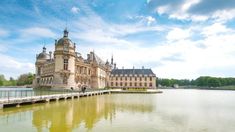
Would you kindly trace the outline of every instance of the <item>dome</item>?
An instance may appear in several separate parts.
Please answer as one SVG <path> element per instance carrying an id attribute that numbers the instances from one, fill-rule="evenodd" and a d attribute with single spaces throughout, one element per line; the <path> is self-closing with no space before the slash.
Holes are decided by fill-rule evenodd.
<path id="1" fill-rule="evenodd" d="M 70 44 L 68 45 L 73 47 L 74 45 L 72 41 L 68 38 L 68 33 L 67 29 L 64 30 L 64 34 L 63 38 L 59 39 L 56 43 L 56 46 L 60 46 L 59 45 L 63 46 L 65 44 Z"/>
<path id="2" fill-rule="evenodd" d="M 43 51 L 38 55 L 37 54 L 37 59 L 49 59 L 50 57 L 48 56 L 50 55 L 46 53 L 46 49 L 47 48 L 43 47 Z"/>
<path id="3" fill-rule="evenodd" d="M 62 37 L 64 38 L 59 39 L 56 45 L 62 45 L 66 44 L 73 45 L 73 42 L 67 37 Z"/>
<path id="4" fill-rule="evenodd" d="M 37 57 L 37 59 L 49 59 L 49 55 L 46 53 L 42 53 L 44 52 L 40 53 Z"/>

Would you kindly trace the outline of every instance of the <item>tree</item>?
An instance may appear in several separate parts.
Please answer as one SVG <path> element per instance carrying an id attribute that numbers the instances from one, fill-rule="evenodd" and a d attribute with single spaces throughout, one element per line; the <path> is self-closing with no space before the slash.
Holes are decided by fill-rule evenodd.
<path id="1" fill-rule="evenodd" d="M 0 77 L 0 86 L 3 86 L 5 81 L 6 81 L 4 75 L 1 74 Z"/>
<path id="2" fill-rule="evenodd" d="M 17 85 L 23 85 L 32 84 L 34 77 L 35 76 L 31 73 L 27 73 L 29 74 L 23 74 L 19 76 L 17 83 Z"/>

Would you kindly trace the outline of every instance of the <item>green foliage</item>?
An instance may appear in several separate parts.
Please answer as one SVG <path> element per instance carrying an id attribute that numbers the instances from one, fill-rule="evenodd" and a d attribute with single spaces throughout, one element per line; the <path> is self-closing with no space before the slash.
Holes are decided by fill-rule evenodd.
<path id="1" fill-rule="evenodd" d="M 5 79 L 4 75 L 0 75 L 0 86 L 3 86 L 5 81 Z"/>
<path id="2" fill-rule="evenodd" d="M 180 86 L 186 86 L 191 85 L 202 87 L 215 87 L 228 86 L 235 85 L 235 78 L 224 78 L 214 77 L 206 76 L 202 76 L 200 77 L 195 80 L 190 80 L 184 79 L 180 80 L 174 79 L 158 79 L 158 83 L 163 86 L 172 87 L 173 87 L 174 84 L 178 84 Z"/>
<path id="3" fill-rule="evenodd" d="M 29 74 L 24 74 L 20 75 L 18 79 L 17 84 L 19 86 L 31 84 L 33 83 L 34 75 L 31 73 L 27 73 Z"/>
<path id="4" fill-rule="evenodd" d="M 158 79 L 158 84 L 163 85 L 161 86 L 173 87 L 174 84 L 178 84 L 180 86 L 191 85 L 191 81 L 186 79 L 179 80 L 175 79 Z"/>
<path id="5" fill-rule="evenodd" d="M 18 79 L 16 80 L 13 78 L 11 76 L 9 80 L 6 80 L 3 74 L 2 76 L 0 73 L 0 86 L 19 86 L 32 84 L 34 77 L 35 76 L 31 73 L 27 73 L 29 74 L 24 74 L 20 75 Z"/>

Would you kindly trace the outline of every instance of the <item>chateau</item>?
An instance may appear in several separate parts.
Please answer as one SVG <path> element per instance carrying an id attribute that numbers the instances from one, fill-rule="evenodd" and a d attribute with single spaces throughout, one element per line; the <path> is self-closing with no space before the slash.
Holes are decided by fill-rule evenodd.
<path id="1" fill-rule="evenodd" d="M 111 62 L 107 61 L 105 62 L 96 55 L 94 51 L 88 54 L 86 59 L 83 58 L 80 53 L 76 52 L 76 44 L 71 41 L 68 36 L 69 32 L 65 28 L 63 37 L 57 41 L 55 39 L 55 50 L 53 54 L 51 52 L 47 53 L 45 46 L 41 53 L 36 55 L 36 61 L 35 65 L 36 73 L 34 83 L 34 87 L 45 87 L 57 89 L 62 89 L 60 88 L 69 89 L 80 89 L 81 87 L 94 88 L 103 88 L 107 87 L 114 88 L 144 88 L 142 87 L 151 88 L 156 88 L 156 77 L 151 69 L 117 69 L 113 61 L 113 57 L 111 58 Z"/>

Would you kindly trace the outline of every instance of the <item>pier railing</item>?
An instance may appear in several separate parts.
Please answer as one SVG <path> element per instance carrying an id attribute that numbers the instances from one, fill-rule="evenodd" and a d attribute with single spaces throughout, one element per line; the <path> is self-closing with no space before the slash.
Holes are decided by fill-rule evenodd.
<path id="1" fill-rule="evenodd" d="M 75 91 L 63 90 L 59 91 L 39 90 L 0 90 L 0 99 L 4 99 L 17 98 L 29 97 L 34 96 L 52 95 L 56 94 L 60 94 L 71 93 L 75 92 Z M 79 92 L 81 91 L 76 91 L 78 92 Z"/>
<path id="2" fill-rule="evenodd" d="M 63 90 L 54 91 L 52 90 L 0 90 L 0 99 L 4 99 L 19 98 L 29 97 L 38 96 L 53 95 L 57 94 L 61 94 L 78 93 L 83 93 L 82 91 L 78 90 L 69 90 L 65 89 Z M 103 90 L 105 89 L 87 89 L 83 92 L 89 92 Z"/>

